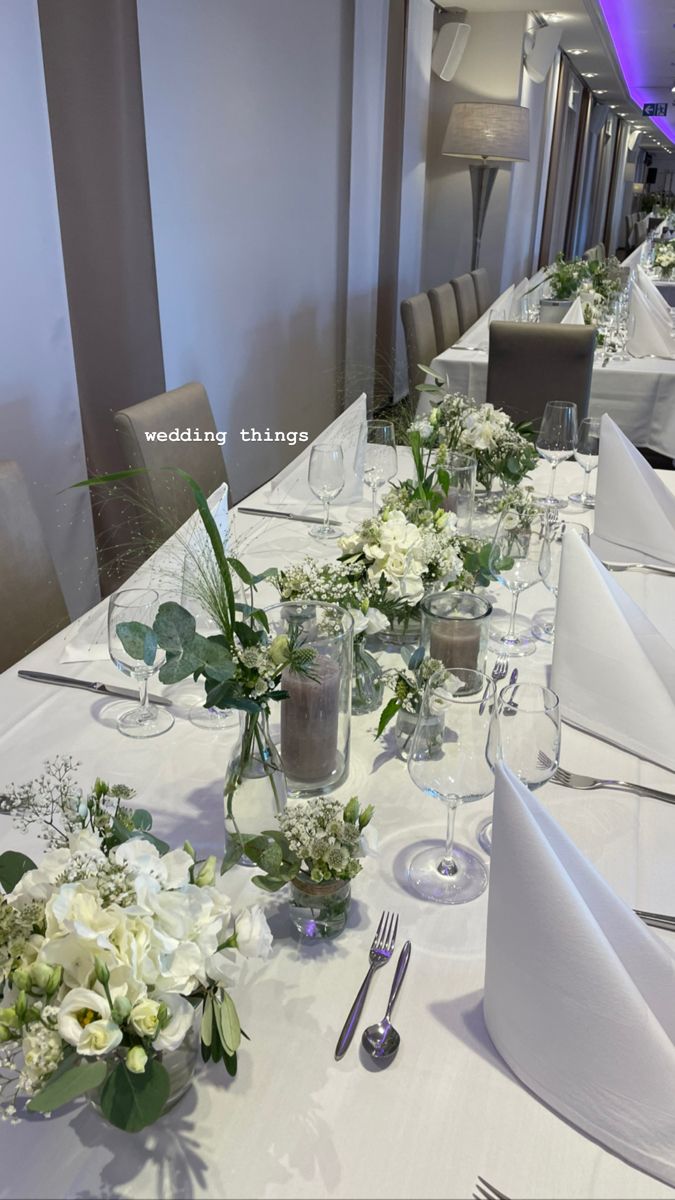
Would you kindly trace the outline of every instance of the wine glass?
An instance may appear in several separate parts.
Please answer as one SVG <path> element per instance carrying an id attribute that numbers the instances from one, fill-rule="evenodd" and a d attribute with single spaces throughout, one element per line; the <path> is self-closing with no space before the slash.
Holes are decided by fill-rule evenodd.
<path id="1" fill-rule="evenodd" d="M 546 461 L 551 462 L 551 477 L 549 495 L 538 502 L 545 506 L 566 507 L 568 501 L 554 498 L 555 470 L 560 462 L 572 457 L 577 443 L 577 408 L 575 403 L 562 401 L 549 401 L 546 405 L 539 432 L 535 443 L 538 454 Z"/>
<path id="2" fill-rule="evenodd" d="M 546 523 L 540 549 L 539 564 L 539 574 L 542 581 L 557 600 L 560 567 L 564 534 L 567 529 L 577 532 L 586 544 L 590 546 L 590 537 L 588 528 L 580 523 L 569 521 L 562 522 L 553 520 Z M 555 628 L 555 607 L 536 612 L 532 624 L 532 633 L 538 640 L 549 643 L 553 641 Z"/>
<path id="3" fill-rule="evenodd" d="M 368 420 L 367 426 L 363 477 L 372 494 L 372 514 L 374 518 L 377 513 L 377 492 L 381 485 L 395 478 L 397 471 L 397 454 L 393 422 L 382 420 Z"/>
<path id="4" fill-rule="evenodd" d="M 118 717 L 117 724 L 119 731 L 126 736 L 136 738 L 155 737 L 167 731 L 174 725 L 174 719 L 168 709 L 149 703 L 148 686 L 151 676 L 158 672 L 166 659 L 166 652 L 158 646 L 152 627 L 159 604 L 159 595 L 154 589 L 125 588 L 110 596 L 108 608 L 108 643 L 110 656 L 117 669 L 135 679 L 139 688 L 139 704 L 125 711 Z"/>
<path id="5" fill-rule="evenodd" d="M 319 539 L 334 539 L 341 535 L 339 528 L 331 525 L 329 519 L 330 504 L 343 490 L 345 482 L 345 471 L 342 447 L 328 443 L 317 443 L 311 450 L 308 472 L 309 487 L 324 506 L 323 524 L 310 529 L 311 535 Z"/>
<path id="6" fill-rule="evenodd" d="M 490 728 L 487 747 L 487 758 L 493 770 L 498 761 L 502 761 L 533 791 L 551 778 L 559 765 L 560 747 L 560 709 L 558 695 L 547 687 L 525 682 L 504 686 L 498 693 Z M 492 821 L 490 817 L 478 827 L 478 843 L 489 854 L 491 850 Z"/>
<path id="7" fill-rule="evenodd" d="M 524 656 L 534 653 L 535 645 L 529 632 L 516 634 L 517 607 L 521 593 L 539 581 L 539 561 L 544 534 L 541 529 L 545 524 L 540 514 L 531 522 L 515 509 L 506 509 L 501 517 L 490 549 L 488 568 L 492 577 L 504 585 L 512 595 L 512 607 L 508 626 L 505 633 L 499 623 L 491 623 L 490 639 L 504 656 Z"/>
<path id="8" fill-rule="evenodd" d="M 584 481 L 581 493 L 574 493 L 569 495 L 569 500 L 586 508 L 595 508 L 595 498 L 590 492 L 590 480 L 592 472 L 597 468 L 599 453 L 600 429 L 600 418 L 583 418 L 580 425 L 577 445 L 574 451 L 574 458 L 582 466 L 584 473 Z"/>
<path id="9" fill-rule="evenodd" d="M 465 903 L 479 896 L 487 886 L 487 872 L 479 857 L 467 848 L 454 842 L 455 817 L 459 804 L 480 800 L 493 790 L 493 769 L 487 758 L 487 742 L 494 699 L 494 684 L 483 672 L 460 668 L 435 674 L 426 687 L 412 741 L 407 766 L 412 780 L 421 791 L 442 801 L 447 807 L 446 836 L 442 853 L 437 846 L 425 849 L 415 855 L 409 866 L 409 880 L 415 891 L 426 899 L 445 904 Z M 430 720 L 442 723 L 443 735 L 430 746 L 428 730 Z"/>

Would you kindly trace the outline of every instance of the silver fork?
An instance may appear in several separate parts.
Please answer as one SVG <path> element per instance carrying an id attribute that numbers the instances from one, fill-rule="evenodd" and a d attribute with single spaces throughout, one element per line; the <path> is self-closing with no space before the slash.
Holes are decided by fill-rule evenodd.
<path id="1" fill-rule="evenodd" d="M 508 670 L 508 657 L 503 653 L 499 653 L 495 662 L 491 675 L 491 681 L 495 684 L 505 678 Z M 479 716 L 482 716 L 487 703 L 489 689 L 487 686 L 479 710 Z"/>
<path id="2" fill-rule="evenodd" d="M 370 966 L 350 1011 L 337 1043 L 335 1053 L 336 1060 L 340 1060 L 346 1052 L 352 1040 L 365 1000 L 373 974 L 391 958 L 394 949 L 398 925 L 398 914 L 384 911 L 382 915 L 370 948 L 369 955 Z"/>
<path id="3" fill-rule="evenodd" d="M 478 1176 L 477 1182 L 474 1188 L 473 1200 L 508 1200 L 508 1197 L 480 1176 Z"/>
<path id="4" fill-rule="evenodd" d="M 621 790 L 634 794 L 658 799 L 668 803 L 675 804 L 675 795 L 656 789 L 623 781 L 616 780 L 600 779 L 558 768 L 552 777 L 552 781 L 565 787 L 577 790 L 595 790 L 604 789 Z"/>

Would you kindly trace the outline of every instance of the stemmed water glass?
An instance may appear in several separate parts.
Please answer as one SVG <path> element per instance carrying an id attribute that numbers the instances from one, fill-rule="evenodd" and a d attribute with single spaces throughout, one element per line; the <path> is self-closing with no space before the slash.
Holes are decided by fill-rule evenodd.
<path id="1" fill-rule="evenodd" d="M 516 634 L 517 607 L 521 593 L 535 584 L 539 578 L 539 560 L 546 521 L 538 514 L 534 521 L 530 521 L 515 509 L 506 509 L 501 517 L 490 549 L 489 560 L 489 571 L 492 577 L 504 585 L 512 595 L 512 606 L 508 627 L 505 633 L 493 620 L 490 631 L 490 639 L 502 655 L 514 657 L 532 654 L 536 647 L 529 633 Z"/>
<path id="2" fill-rule="evenodd" d="M 590 481 L 592 472 L 597 468 L 599 455 L 600 427 L 601 423 L 599 418 L 588 418 L 583 419 L 580 425 L 577 445 L 574 451 L 574 458 L 582 466 L 584 473 L 584 480 L 581 493 L 569 494 L 569 500 L 586 508 L 595 508 L 595 498 L 590 491 Z"/>
<path id="3" fill-rule="evenodd" d="M 562 401 L 549 401 L 546 405 L 539 432 L 536 441 L 536 449 L 541 458 L 551 463 L 551 477 L 549 495 L 544 498 L 540 498 L 539 503 L 545 506 L 566 507 L 568 501 L 554 498 L 555 480 L 555 472 L 560 462 L 573 456 L 577 443 L 577 408 L 575 403 Z"/>
<path id="4" fill-rule="evenodd" d="M 340 529 L 330 524 L 329 515 L 331 502 L 340 494 L 345 484 L 345 472 L 342 446 L 327 443 L 317 443 L 311 450 L 308 472 L 308 483 L 315 496 L 321 501 L 324 507 L 323 525 L 313 527 L 310 531 L 311 535 L 318 539 L 333 539 L 340 536 Z"/>
<path id="5" fill-rule="evenodd" d="M 493 790 L 493 769 L 487 758 L 487 742 L 494 696 L 494 684 L 481 672 L 460 668 L 434 675 L 426 688 L 410 750 L 407 769 L 413 781 L 420 790 L 444 803 L 447 808 L 446 835 L 442 853 L 436 846 L 422 850 L 413 857 L 409 867 L 409 882 L 416 892 L 426 899 L 445 904 L 458 904 L 472 900 L 483 892 L 487 884 L 487 872 L 479 857 L 466 847 L 456 844 L 454 840 L 455 816 L 459 805 L 484 798 Z M 430 747 L 428 729 L 430 720 L 442 723 L 443 736 L 435 739 Z"/>
<path id="6" fill-rule="evenodd" d="M 395 479 L 397 471 L 397 455 L 394 426 L 392 422 L 381 420 L 368 420 L 367 426 L 363 477 L 366 484 L 371 490 L 372 498 L 372 514 L 374 518 L 377 513 L 377 494 L 380 487 L 386 482 Z"/>
<path id="7" fill-rule="evenodd" d="M 576 532 L 586 544 L 590 544 L 589 530 L 584 524 L 568 521 L 549 520 L 544 527 L 544 536 L 541 541 L 539 560 L 539 574 L 542 581 L 557 600 L 561 559 L 564 535 L 568 529 Z M 550 643 L 554 640 L 556 607 L 538 611 L 532 621 L 532 633 L 540 641 Z"/>
<path id="8" fill-rule="evenodd" d="M 158 645 L 152 629 L 159 603 L 158 593 L 153 589 L 129 588 L 120 590 L 110 597 L 108 608 L 108 643 L 110 656 L 117 669 L 136 680 L 139 688 L 139 703 L 119 716 L 117 722 L 118 730 L 127 737 L 144 738 L 157 736 L 169 730 L 174 725 L 174 718 L 167 709 L 150 703 L 148 697 L 148 687 L 151 676 L 158 672 L 166 659 L 166 653 Z"/>
<path id="9" fill-rule="evenodd" d="M 493 769 L 502 760 L 530 789 L 535 790 L 552 777 L 559 764 L 560 746 L 560 712 L 558 695 L 549 688 L 531 683 L 518 683 L 504 686 L 498 694 L 489 733 L 487 752 L 488 760 Z M 487 853 L 491 852 L 492 821 L 490 817 L 479 826 L 478 839 L 480 845 Z"/>

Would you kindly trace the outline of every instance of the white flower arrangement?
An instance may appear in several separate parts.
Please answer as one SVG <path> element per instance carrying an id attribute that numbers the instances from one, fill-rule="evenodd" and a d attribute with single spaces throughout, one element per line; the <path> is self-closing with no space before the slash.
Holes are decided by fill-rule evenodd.
<path id="1" fill-rule="evenodd" d="M 389 623 L 386 617 L 374 604 L 375 590 L 358 566 L 344 562 L 322 563 L 308 557 L 302 562 L 278 573 L 276 582 L 282 601 L 311 600 L 340 605 L 351 614 L 354 624 L 354 638 L 376 634 L 387 628 Z"/>
<path id="2" fill-rule="evenodd" d="M 189 844 L 172 851 L 149 834 L 150 815 L 121 807 L 120 797 L 99 780 L 87 796 L 72 782 L 69 759 L 46 765 L 52 845 L 37 866 L 24 856 L 9 852 L 0 857 L 0 880 L 7 894 L 0 896 L 0 1095 L 2 1115 L 14 1120 L 19 1097 L 27 1097 L 29 1110 L 48 1113 L 80 1095 L 100 1088 L 100 1107 L 109 1122 L 134 1132 L 160 1117 L 169 1091 L 169 1076 L 161 1054 L 177 1049 L 192 1032 L 198 1007 L 202 1010 L 200 1029 L 203 1059 L 222 1060 L 233 1075 L 242 1031 L 230 992 L 241 956 L 268 957 L 272 938 L 259 905 L 234 916 L 230 899 L 219 885 L 214 855 L 200 862 Z M 37 785 L 14 789 L 3 799 L 3 810 L 24 817 L 45 810 L 45 791 Z M 67 832 L 59 836 L 55 819 L 65 817 Z"/>
<path id="3" fill-rule="evenodd" d="M 658 243 L 655 248 L 653 258 L 653 264 L 654 268 L 659 274 L 664 279 L 670 278 L 675 268 L 675 241 L 668 241 L 666 242 Z"/>
<path id="4" fill-rule="evenodd" d="M 476 460 L 477 479 L 488 491 L 496 477 L 509 486 L 516 484 L 536 465 L 537 457 L 529 427 L 515 424 L 505 412 L 487 403 L 478 405 L 460 393 L 447 393 L 442 381 L 434 385 L 425 385 L 425 391 L 431 393 L 432 410 L 427 415 L 414 421 L 408 432 L 417 435 L 426 450 L 435 450 L 436 471 L 444 466 L 450 453 L 457 452 L 469 455 Z"/>

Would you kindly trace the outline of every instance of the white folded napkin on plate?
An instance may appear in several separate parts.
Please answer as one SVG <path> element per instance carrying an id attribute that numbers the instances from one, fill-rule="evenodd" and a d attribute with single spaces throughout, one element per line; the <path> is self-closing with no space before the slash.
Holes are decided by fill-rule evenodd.
<path id="1" fill-rule="evenodd" d="M 270 507 L 289 504 L 301 505 L 318 504 L 317 499 L 309 487 L 307 477 L 311 448 L 318 442 L 342 446 L 345 470 L 345 485 L 336 502 L 341 505 L 351 503 L 362 498 L 363 488 L 363 476 L 367 421 L 366 393 L 362 394 L 286 467 L 269 483 L 269 500 L 259 505 L 263 508 L 268 501 Z"/>
<path id="2" fill-rule="evenodd" d="M 643 1171 L 675 1186 L 675 960 L 667 948 L 614 892 L 533 795 L 502 763 L 496 768 L 483 1015 L 493 1044 L 517 1077 L 538 1097 L 585 1133 Z"/>
<path id="3" fill-rule="evenodd" d="M 671 320 L 671 309 L 662 293 L 647 274 L 642 266 L 638 265 L 635 272 L 635 283 L 654 312 L 658 314 L 662 320 L 669 324 Z"/>
<path id="4" fill-rule="evenodd" d="M 458 341 L 456 345 L 468 349 L 488 351 L 489 347 L 489 326 L 492 320 L 505 320 L 510 319 L 511 309 L 515 288 L 512 284 L 505 292 L 501 294 L 479 319 L 474 323 Z"/>
<path id="5" fill-rule="evenodd" d="M 636 357 L 652 356 L 671 359 L 675 356 L 675 338 L 672 324 L 653 307 L 639 287 L 634 287 L 631 294 L 628 321 L 629 336 L 627 343 L 628 352 Z"/>
<path id="6" fill-rule="evenodd" d="M 558 694 L 563 719 L 641 757 L 675 771 L 675 647 L 659 632 L 642 610 L 572 529 L 564 533 L 557 604 L 550 687 Z"/>
<path id="7" fill-rule="evenodd" d="M 561 324 L 576 325 L 581 325 L 585 324 L 584 311 L 581 299 L 577 296 L 574 300 L 570 308 L 562 319 Z"/>
<path id="8" fill-rule="evenodd" d="M 596 554 L 605 561 L 643 561 L 675 565 L 675 497 L 640 453 L 626 437 L 611 418 L 606 413 L 601 419 L 601 426 L 594 527 L 591 544 Z"/>

